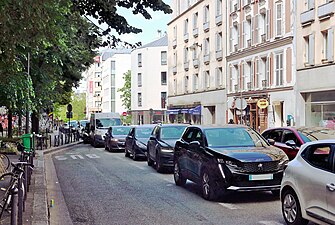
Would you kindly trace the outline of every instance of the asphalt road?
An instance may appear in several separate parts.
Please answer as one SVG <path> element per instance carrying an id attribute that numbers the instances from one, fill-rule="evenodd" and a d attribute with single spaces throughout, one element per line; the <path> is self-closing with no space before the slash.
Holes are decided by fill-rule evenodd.
<path id="1" fill-rule="evenodd" d="M 58 178 L 73 224 L 107 225 L 112 224 L 176 224 L 215 224 L 240 225 L 247 224 L 274 225 L 285 224 L 281 214 L 280 201 L 269 192 L 233 193 L 227 197 L 216 202 L 205 201 L 201 196 L 199 187 L 192 182 L 188 182 L 185 187 L 179 187 L 174 184 L 173 175 L 168 173 L 161 174 L 156 172 L 152 167 L 147 166 L 146 161 L 135 161 L 124 157 L 124 153 L 110 153 L 101 148 L 93 148 L 89 145 L 80 144 L 71 150 L 56 154 L 52 157 L 56 170 Z"/>

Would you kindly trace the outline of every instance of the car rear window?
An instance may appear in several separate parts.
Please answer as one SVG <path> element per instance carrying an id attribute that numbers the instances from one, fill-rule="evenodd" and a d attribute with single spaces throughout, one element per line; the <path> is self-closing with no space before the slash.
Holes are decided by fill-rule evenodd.
<path id="1" fill-rule="evenodd" d="M 135 137 L 138 138 L 149 138 L 149 136 L 150 136 L 153 129 L 154 128 L 137 128 L 135 133 Z"/>
<path id="2" fill-rule="evenodd" d="M 112 134 L 115 135 L 127 135 L 129 132 L 131 128 L 132 127 L 113 127 L 112 130 Z"/>
<path id="3" fill-rule="evenodd" d="M 179 139 L 181 136 L 186 127 L 182 126 L 178 126 L 174 127 L 162 127 L 161 130 L 161 139 Z"/>

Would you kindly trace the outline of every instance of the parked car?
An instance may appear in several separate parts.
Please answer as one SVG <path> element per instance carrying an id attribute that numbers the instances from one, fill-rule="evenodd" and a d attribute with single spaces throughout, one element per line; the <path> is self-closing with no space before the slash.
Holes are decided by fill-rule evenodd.
<path id="1" fill-rule="evenodd" d="M 157 124 L 154 129 L 150 137 L 147 145 L 148 149 L 147 156 L 147 162 L 149 166 L 152 166 L 155 162 L 156 166 L 156 171 L 160 172 L 166 167 L 173 167 L 173 163 L 174 149 L 176 141 L 180 138 L 185 129 L 189 125 L 183 124 Z"/>
<path id="2" fill-rule="evenodd" d="M 89 122 L 87 123 L 86 124 L 82 131 L 81 137 L 83 140 L 84 144 L 88 144 L 91 143 L 90 132 L 90 124 Z"/>
<path id="3" fill-rule="evenodd" d="M 109 151 L 113 151 L 124 150 L 125 148 L 125 140 L 131 128 L 130 126 L 113 126 L 112 129 L 112 137 L 110 137 L 107 133 L 105 136 L 105 149 Z"/>
<path id="4" fill-rule="evenodd" d="M 82 135 L 87 123 L 89 123 L 89 120 L 80 120 L 78 126 L 79 124 L 78 128 L 79 127 L 80 136 L 82 137 Z"/>
<path id="5" fill-rule="evenodd" d="M 282 181 L 280 194 L 281 198 L 282 210 L 283 216 L 287 224 L 292 225 L 307 225 L 309 220 L 317 224 L 335 224 L 335 139 L 332 140 L 325 140 L 309 142 L 301 146 L 301 148 L 295 158 L 289 163 Z"/>
<path id="6" fill-rule="evenodd" d="M 126 138 L 125 155 L 127 157 L 132 156 L 133 160 L 137 160 L 140 157 L 146 157 L 147 147 L 147 143 L 154 127 L 155 127 L 155 124 L 145 124 L 147 125 L 133 126 L 130 131 Z"/>
<path id="7" fill-rule="evenodd" d="M 192 126 L 187 127 L 180 140 L 176 141 L 174 156 L 174 178 L 176 185 L 181 186 L 185 184 L 188 179 L 199 184 L 202 189 L 202 195 L 204 199 L 210 200 L 214 200 L 218 197 L 218 193 L 225 193 L 229 191 L 271 191 L 275 195 L 279 195 L 279 191 L 284 169 L 288 162 L 288 157 L 282 150 L 268 144 L 264 138 L 252 128 L 240 125 L 212 126 Z"/>
<path id="8" fill-rule="evenodd" d="M 282 127 L 280 128 L 272 128 L 265 130 L 262 134 L 263 137 L 271 142 L 271 139 L 273 139 L 272 144 L 277 147 L 285 151 L 288 156 L 290 160 L 294 159 L 301 145 L 307 142 L 318 140 L 330 139 L 335 138 L 335 131 L 327 128 L 317 127 L 302 127 L 298 128 L 292 127 Z M 293 141 L 296 147 L 294 148 L 291 147 L 292 144 L 287 144 L 288 141 L 292 142 Z"/>

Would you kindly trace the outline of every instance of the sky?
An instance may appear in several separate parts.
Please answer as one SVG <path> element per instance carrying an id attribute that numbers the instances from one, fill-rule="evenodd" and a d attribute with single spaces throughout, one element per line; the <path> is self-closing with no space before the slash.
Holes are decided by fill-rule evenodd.
<path id="1" fill-rule="evenodd" d="M 124 34 L 120 36 L 121 40 L 132 43 L 142 42 L 142 45 L 152 42 L 158 38 L 158 34 L 157 30 L 161 30 L 163 35 L 166 30 L 167 33 L 167 23 L 171 21 L 171 14 L 165 14 L 161 11 L 157 11 L 155 12 L 150 9 L 147 10 L 153 18 L 147 21 L 143 16 L 139 14 L 135 15 L 133 14 L 131 9 L 120 8 L 118 11 L 119 14 L 126 18 L 126 19 L 131 26 L 142 29 L 142 32 L 137 34 Z M 171 3 L 171 0 L 165 0 L 166 5 Z M 102 25 L 98 25 L 104 29 L 108 28 Z M 116 34 L 115 32 L 111 32 L 112 34 Z M 99 23 L 94 23 L 97 24 Z"/>

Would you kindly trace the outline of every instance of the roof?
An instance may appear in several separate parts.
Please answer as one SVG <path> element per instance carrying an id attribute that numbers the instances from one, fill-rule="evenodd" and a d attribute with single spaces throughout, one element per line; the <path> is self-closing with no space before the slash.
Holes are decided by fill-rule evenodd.
<path id="1" fill-rule="evenodd" d="M 116 54 L 131 54 L 132 49 L 108 49 L 104 50 L 101 54 L 101 60 L 103 61 L 107 60 L 107 59 L 112 57 Z"/>
<path id="2" fill-rule="evenodd" d="M 155 47 L 168 46 L 168 39 L 167 35 L 164 36 L 154 41 L 142 46 L 136 49 L 150 48 L 148 47 Z"/>

